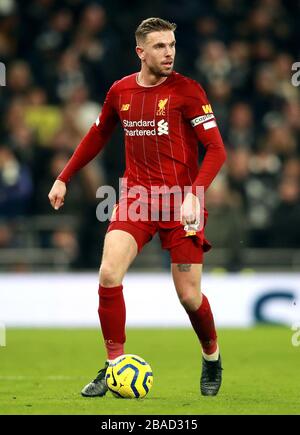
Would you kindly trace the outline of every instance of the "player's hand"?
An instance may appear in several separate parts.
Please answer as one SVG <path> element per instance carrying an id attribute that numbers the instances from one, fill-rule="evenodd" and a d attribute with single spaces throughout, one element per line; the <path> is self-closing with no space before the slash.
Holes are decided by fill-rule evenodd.
<path id="1" fill-rule="evenodd" d="M 59 180 L 56 180 L 53 185 L 48 195 L 51 205 L 55 210 L 57 210 L 64 205 L 64 198 L 66 194 L 66 185 L 63 181 Z"/>
<path id="2" fill-rule="evenodd" d="M 180 212 L 181 222 L 182 225 L 186 225 L 198 223 L 200 222 L 200 203 L 198 197 L 191 193 L 188 193 L 185 198 L 182 204 Z"/>

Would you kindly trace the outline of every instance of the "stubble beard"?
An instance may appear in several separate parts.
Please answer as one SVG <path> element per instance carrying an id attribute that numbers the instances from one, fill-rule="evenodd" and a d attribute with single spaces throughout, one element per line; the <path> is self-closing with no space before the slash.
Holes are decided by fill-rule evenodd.
<path id="1" fill-rule="evenodd" d="M 159 67 L 155 67 L 149 66 L 150 73 L 151 72 L 155 77 L 159 78 L 166 77 L 170 76 L 173 71 L 173 64 L 169 71 L 162 71 L 164 70 L 157 68 Z"/>

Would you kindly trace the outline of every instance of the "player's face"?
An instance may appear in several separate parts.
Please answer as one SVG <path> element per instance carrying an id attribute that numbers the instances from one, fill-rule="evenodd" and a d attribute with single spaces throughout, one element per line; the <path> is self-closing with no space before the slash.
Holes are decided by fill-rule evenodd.
<path id="1" fill-rule="evenodd" d="M 175 56 L 175 43 L 176 43 L 173 31 L 161 31 L 159 32 L 153 32 L 147 35 L 146 39 L 140 47 L 139 57 L 140 57 L 145 67 L 154 75 L 158 77 L 166 77 L 170 75 L 173 69 Z"/>

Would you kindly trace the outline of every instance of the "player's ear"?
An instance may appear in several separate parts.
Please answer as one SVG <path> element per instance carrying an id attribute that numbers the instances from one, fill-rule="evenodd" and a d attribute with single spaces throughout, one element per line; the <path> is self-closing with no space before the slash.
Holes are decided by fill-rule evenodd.
<path id="1" fill-rule="evenodd" d="M 143 47 L 139 46 L 136 46 L 136 52 L 138 56 L 141 60 L 144 60 L 145 56 L 144 50 Z"/>

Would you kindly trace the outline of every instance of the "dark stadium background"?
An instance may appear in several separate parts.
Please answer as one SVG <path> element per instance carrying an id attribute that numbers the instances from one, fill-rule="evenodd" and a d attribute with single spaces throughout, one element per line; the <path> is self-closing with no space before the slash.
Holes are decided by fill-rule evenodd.
<path id="1" fill-rule="evenodd" d="M 215 249 L 206 256 L 206 268 L 223 267 L 231 271 L 247 268 L 270 270 L 300 268 L 300 204 L 299 197 L 300 159 L 300 114 L 299 89 L 291 84 L 292 64 L 300 59 L 299 46 L 299 1 L 263 0 L 251 2 L 243 0 L 187 1 L 136 1 L 32 0 L 28 1 L 2 0 L 0 4 L 0 59 L 7 67 L 7 86 L 0 89 L 0 268 L 5 271 L 82 270 L 97 268 L 106 226 L 95 219 L 96 189 L 102 183 L 116 186 L 124 168 L 123 142 L 121 132 L 117 130 L 102 156 L 75 177 L 69 187 L 65 207 L 56 214 L 49 207 L 47 194 L 56 176 L 97 115 L 106 92 L 113 81 L 138 69 L 139 65 L 135 53 L 134 30 L 141 19 L 151 16 L 160 16 L 178 23 L 176 70 L 194 78 L 204 86 L 213 106 L 228 152 L 227 164 L 207 194 L 207 206 L 210 216 L 206 232 Z M 134 264 L 135 268 L 157 270 L 168 266 L 168 259 L 155 240 Z"/>
<path id="2" fill-rule="evenodd" d="M 299 413 L 300 283 L 300 0 L 294 0 L 141 0 L 0 0 L 0 162 L 0 390 L 0 414 L 226 414 Z M 227 162 L 205 196 L 209 214 L 206 235 L 214 247 L 206 256 L 202 285 L 213 309 L 223 361 L 224 377 L 222 389 L 213 402 L 200 396 L 199 387 L 201 349 L 173 289 L 168 255 L 162 251 L 157 237 L 147 245 L 132 266 L 124 281 L 127 316 L 127 335 L 126 352 L 140 355 L 150 363 L 154 372 L 154 387 L 145 401 L 116 401 L 111 395 L 95 401 L 85 401 L 80 395 L 81 389 L 102 366 L 105 359 L 98 319 L 98 268 L 107 224 L 96 220 L 96 189 L 105 183 L 116 187 L 124 169 L 124 147 L 121 129 L 116 131 L 103 153 L 71 180 L 64 207 L 57 213 L 51 208 L 47 197 L 54 180 L 98 115 L 107 90 L 114 81 L 140 68 L 135 52 L 134 30 L 141 20 L 153 16 L 160 16 L 178 24 L 176 70 L 199 81 L 207 91 L 227 149 Z M 6 69 L 6 87 L 2 85 L 4 65 Z"/>

